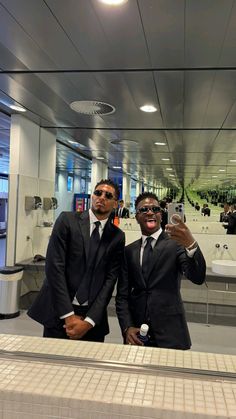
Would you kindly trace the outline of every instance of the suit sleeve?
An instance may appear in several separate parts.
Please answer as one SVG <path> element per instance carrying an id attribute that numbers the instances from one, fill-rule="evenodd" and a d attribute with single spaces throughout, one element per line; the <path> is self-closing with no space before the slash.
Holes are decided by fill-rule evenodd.
<path id="1" fill-rule="evenodd" d="M 65 270 L 65 263 L 66 259 L 67 247 L 70 235 L 69 229 L 69 225 L 66 213 L 61 213 L 56 222 L 51 235 L 47 251 L 46 259 L 46 263 L 45 267 L 46 277 L 50 287 L 54 309 L 58 317 L 60 317 L 68 313 L 73 311 L 73 308 L 69 294 L 66 281 Z"/>
<path id="2" fill-rule="evenodd" d="M 111 250 L 109 257 L 109 261 L 106 268 L 106 273 L 104 283 L 102 287 L 94 301 L 88 311 L 87 316 L 91 318 L 95 323 L 95 324 L 99 324 L 104 314 L 104 311 L 107 307 L 112 296 L 112 293 L 118 277 L 119 276 L 119 272 L 123 263 L 124 255 L 125 237 L 123 233 L 122 233 L 117 243 Z"/>
<path id="3" fill-rule="evenodd" d="M 228 224 L 227 228 L 233 235 L 234 230 L 236 227 L 236 213 L 233 213 L 229 215 L 228 220 Z"/>
<path id="4" fill-rule="evenodd" d="M 192 258 L 187 256 L 187 252 L 184 250 L 182 246 L 178 246 L 177 255 L 178 262 L 180 266 L 180 270 L 186 278 L 190 280 L 192 282 L 200 285 L 205 281 L 206 269 L 206 263 L 203 255 L 199 247 L 197 249 Z"/>
<path id="5" fill-rule="evenodd" d="M 127 254 L 125 254 L 124 263 L 118 279 L 116 299 L 116 311 L 121 330 L 123 335 L 125 330 L 129 327 L 134 325 L 131 313 L 129 309 L 129 299 L 131 288 L 129 280 L 127 260 Z"/>

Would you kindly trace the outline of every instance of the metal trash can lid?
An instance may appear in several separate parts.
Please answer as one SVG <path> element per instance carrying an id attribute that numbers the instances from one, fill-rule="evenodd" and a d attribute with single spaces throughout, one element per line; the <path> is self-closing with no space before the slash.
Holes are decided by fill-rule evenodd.
<path id="1" fill-rule="evenodd" d="M 3 266 L 1 267 L 0 268 L 0 274 L 6 275 L 13 274 L 20 272 L 24 270 L 24 267 L 20 266 Z"/>

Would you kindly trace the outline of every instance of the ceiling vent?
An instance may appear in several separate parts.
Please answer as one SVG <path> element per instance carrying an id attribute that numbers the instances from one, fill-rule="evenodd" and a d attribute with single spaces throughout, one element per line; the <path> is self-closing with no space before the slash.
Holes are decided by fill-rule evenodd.
<path id="1" fill-rule="evenodd" d="M 111 144 L 121 146 L 125 146 L 138 145 L 138 142 L 134 140 L 125 139 L 123 140 L 114 140 L 110 141 Z"/>
<path id="2" fill-rule="evenodd" d="M 115 107 L 109 104 L 103 102 L 93 101 L 75 101 L 70 104 L 71 109 L 72 109 L 78 113 L 88 115 L 106 115 L 111 114 L 115 112 Z"/>

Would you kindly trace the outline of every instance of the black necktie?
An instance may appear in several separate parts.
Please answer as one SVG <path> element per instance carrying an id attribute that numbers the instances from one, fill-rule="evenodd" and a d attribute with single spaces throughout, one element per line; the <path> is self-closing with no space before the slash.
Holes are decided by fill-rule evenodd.
<path id="1" fill-rule="evenodd" d="M 90 237 L 89 244 L 88 263 L 87 268 L 82 281 L 80 285 L 76 294 L 76 297 L 79 303 L 82 304 L 87 301 L 88 301 L 89 295 L 90 285 L 95 264 L 98 250 L 100 242 L 100 236 L 99 231 L 100 221 L 96 221 L 95 223 L 94 221 L 95 227 Z"/>
<path id="2" fill-rule="evenodd" d="M 151 243 L 153 239 L 153 237 L 147 237 L 146 240 L 146 244 L 144 248 L 142 263 L 142 272 L 145 280 L 146 282 L 148 278 L 148 274 L 150 263 L 151 258 L 153 251 L 153 249 Z"/>

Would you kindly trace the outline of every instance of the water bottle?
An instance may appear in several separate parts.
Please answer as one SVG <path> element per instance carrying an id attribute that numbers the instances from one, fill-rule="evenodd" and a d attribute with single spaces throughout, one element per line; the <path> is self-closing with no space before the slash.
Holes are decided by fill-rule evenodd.
<path id="1" fill-rule="evenodd" d="M 146 324 L 142 324 L 140 328 L 140 330 L 137 335 L 137 337 L 138 337 L 140 341 L 142 341 L 144 345 L 147 345 L 149 340 L 148 332 L 149 330 L 149 326 Z"/>

